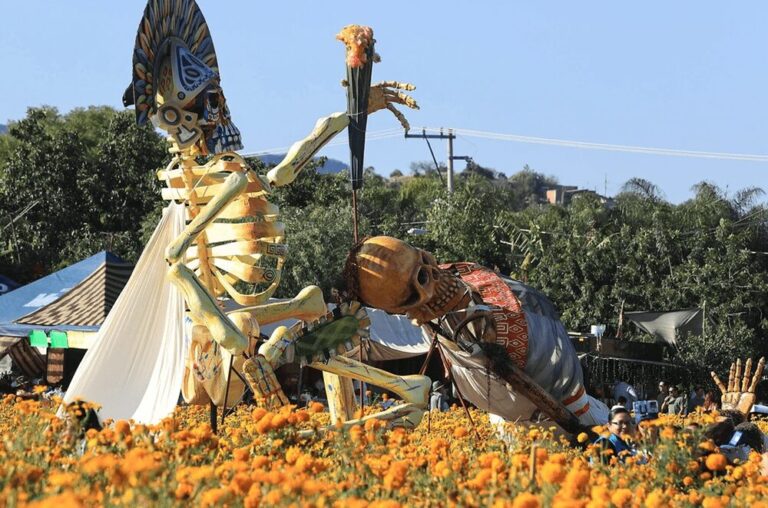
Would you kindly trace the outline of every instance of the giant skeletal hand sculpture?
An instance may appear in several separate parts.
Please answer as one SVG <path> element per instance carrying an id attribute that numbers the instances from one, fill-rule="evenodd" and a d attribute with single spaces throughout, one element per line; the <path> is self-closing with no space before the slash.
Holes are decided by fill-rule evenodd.
<path id="1" fill-rule="evenodd" d="M 765 366 L 765 358 L 761 357 L 758 362 L 753 375 L 751 374 L 752 364 L 752 358 L 746 360 L 742 377 L 742 366 L 741 359 L 737 359 L 735 363 L 732 363 L 729 371 L 728 384 L 724 385 L 715 372 L 711 372 L 711 377 L 720 390 L 722 394 L 721 408 L 725 410 L 737 410 L 745 414 L 749 414 L 756 400 L 756 396 L 755 392 L 758 384 L 762 376 Z"/>
<path id="2" fill-rule="evenodd" d="M 310 321 L 325 315 L 327 311 L 320 289 L 311 285 L 289 302 L 266 303 L 278 286 L 286 254 L 284 225 L 279 220 L 279 209 L 268 200 L 273 188 L 291 183 L 317 151 L 349 123 L 346 113 L 336 113 L 318 121 L 311 135 L 293 145 L 283 161 L 265 176 L 256 174 L 234 150 L 242 148 L 239 130 L 233 125 L 220 83 L 217 60 L 208 26 L 194 0 L 150 0 L 140 24 L 133 57 L 133 80 L 124 96 L 124 104 L 135 104 L 138 124 L 150 120 L 169 134 L 173 159 L 157 176 L 167 184 L 162 193 L 164 199 L 185 202 L 189 221 L 182 234 L 167 249 L 168 277 L 183 293 L 193 325 L 192 354 L 188 367 L 185 397 L 200 402 L 222 403 L 222 393 L 213 393 L 209 381 L 222 373 L 222 354 L 234 356 L 236 367 L 241 367 L 257 398 L 272 406 L 289 402 L 274 375 L 274 370 L 291 359 L 292 352 L 300 349 L 302 360 L 321 370 L 374 383 L 394 391 L 414 407 L 388 414 L 391 418 L 402 417 L 413 424 L 421 415 L 415 408 L 425 406 L 430 380 L 422 376 L 398 377 L 337 355 L 350 335 L 300 335 L 280 326 L 255 354 L 245 361 L 242 354 L 259 335 L 260 326 L 289 318 Z M 414 100 L 389 88 L 414 89 L 411 85 L 387 82 L 374 86 L 369 110 L 392 109 L 392 102 L 416 108 Z M 225 313 L 218 298 L 228 295 L 242 307 Z M 350 306 L 346 315 L 365 321 L 358 307 Z M 243 292 L 241 282 L 257 286 L 257 292 Z M 211 157 L 204 165 L 197 162 L 201 157 Z"/>
<path id="3" fill-rule="evenodd" d="M 607 422 L 607 406 L 585 394 L 579 361 L 553 306 L 544 296 L 529 287 L 501 276 L 490 269 L 471 263 L 439 265 L 431 254 L 394 238 L 381 236 L 364 240 L 350 252 L 345 271 L 348 275 L 351 296 L 371 306 L 396 314 L 405 314 L 434 337 L 444 359 L 453 364 L 454 380 L 466 388 L 463 395 L 477 406 L 511 419 L 527 419 L 537 407 L 568 431 L 581 431 L 587 426 Z M 516 397 L 493 394 L 485 390 L 483 375 L 472 374 L 485 365 L 506 385 L 499 384 L 501 391 L 515 392 Z M 493 407 L 490 399 L 501 400 L 505 407 Z M 474 375 L 474 381 L 465 383 L 465 378 Z M 462 362 L 470 367 L 461 369 Z"/>

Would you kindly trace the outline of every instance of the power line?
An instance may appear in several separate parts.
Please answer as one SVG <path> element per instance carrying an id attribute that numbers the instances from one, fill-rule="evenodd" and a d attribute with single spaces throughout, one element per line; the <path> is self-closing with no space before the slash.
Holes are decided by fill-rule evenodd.
<path id="1" fill-rule="evenodd" d="M 701 151 L 627 145 L 610 144 L 520 135 L 457 128 L 452 130 L 456 135 L 491 140 L 535 144 L 592 150 L 667 156 L 758 162 L 768 162 L 768 154 L 753 154 Z M 369 133 L 367 139 L 373 141 L 398 137 L 402 135 L 402 131 L 398 127 Z M 286 146 L 255 151 L 242 155 L 251 156 L 286 153 L 291 146 Z M 330 143 L 326 146 L 341 146 L 347 144 L 343 139 Z M 439 132 L 446 130 L 439 128 L 423 128 L 424 131 Z"/>
<path id="2" fill-rule="evenodd" d="M 574 148 L 631 153 L 684 157 L 763 162 L 768 162 L 768 155 L 762 154 L 747 154 L 686 150 L 675 149 L 599 143 L 550 138 L 546 138 L 530 136 L 464 129 L 453 129 L 454 133 L 464 136 L 494 140 L 567 147 Z M 423 128 L 427 131 L 438 132 L 444 129 L 430 128 Z"/>

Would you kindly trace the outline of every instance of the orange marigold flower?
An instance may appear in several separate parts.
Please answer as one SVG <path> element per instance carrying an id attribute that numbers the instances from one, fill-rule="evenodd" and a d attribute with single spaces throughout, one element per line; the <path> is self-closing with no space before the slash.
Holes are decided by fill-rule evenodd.
<path id="1" fill-rule="evenodd" d="M 238 449 L 233 450 L 233 458 L 237 461 L 245 462 L 250 456 L 250 451 L 249 447 L 236 448 Z"/>
<path id="2" fill-rule="evenodd" d="M 286 451 L 285 458 L 287 464 L 293 465 L 296 461 L 301 455 L 301 450 L 296 446 L 292 446 Z"/>
<path id="3" fill-rule="evenodd" d="M 659 489 L 655 489 L 649 494 L 645 500 L 644 506 L 647 508 L 661 508 L 668 505 L 667 500 L 663 492 Z"/>
<path id="4" fill-rule="evenodd" d="M 288 422 L 288 417 L 284 414 L 277 414 L 272 417 L 271 422 L 271 428 L 276 430 L 285 427 Z"/>
<path id="5" fill-rule="evenodd" d="M 324 411 L 325 407 L 322 403 L 318 402 L 312 402 L 309 407 L 309 412 L 312 413 L 320 413 Z"/>
<path id="6" fill-rule="evenodd" d="M 252 413 L 252 418 L 253 420 L 258 422 L 267 412 L 266 408 L 260 407 L 255 408 Z"/>
<path id="7" fill-rule="evenodd" d="M 526 492 L 517 495 L 514 500 L 512 504 L 512 508 L 539 508 L 541 505 L 538 495 Z"/>
<path id="8" fill-rule="evenodd" d="M 584 443 L 589 440 L 589 436 L 584 432 L 580 432 L 577 437 L 577 441 L 580 443 Z"/>
<path id="9" fill-rule="evenodd" d="M 615 490 L 611 496 L 611 502 L 618 508 L 623 508 L 629 505 L 633 498 L 633 494 L 631 490 L 626 488 L 620 488 Z"/>
<path id="10" fill-rule="evenodd" d="M 130 424 L 127 420 L 122 419 L 118 420 L 114 423 L 114 429 L 117 434 L 122 435 L 127 435 L 131 433 L 131 429 Z"/>
<path id="11" fill-rule="evenodd" d="M 558 484 L 562 482 L 565 477 L 566 472 L 562 465 L 556 463 L 548 462 L 542 467 L 540 471 L 542 480 L 547 483 Z"/>
<path id="12" fill-rule="evenodd" d="M 454 430 L 453 434 L 454 438 L 462 438 L 468 435 L 468 430 L 464 427 L 458 427 Z"/>
<path id="13" fill-rule="evenodd" d="M 725 508 L 726 504 L 723 503 L 720 497 L 705 497 L 700 504 L 704 508 Z"/>
<path id="14" fill-rule="evenodd" d="M 230 493 L 224 488 L 215 488 L 204 492 L 201 497 L 201 506 L 208 507 L 219 506 L 223 504 Z"/>
<path id="15" fill-rule="evenodd" d="M 705 463 L 708 469 L 715 471 L 721 471 L 725 470 L 728 462 L 726 457 L 720 453 L 712 453 L 707 456 Z"/>
<path id="16" fill-rule="evenodd" d="M 275 505 L 279 503 L 282 498 L 282 494 L 279 489 L 272 489 L 264 498 L 264 500 L 267 505 Z"/>
<path id="17" fill-rule="evenodd" d="M 661 438 L 671 440 L 675 438 L 676 434 L 674 428 L 667 426 L 660 432 L 660 436 Z"/>

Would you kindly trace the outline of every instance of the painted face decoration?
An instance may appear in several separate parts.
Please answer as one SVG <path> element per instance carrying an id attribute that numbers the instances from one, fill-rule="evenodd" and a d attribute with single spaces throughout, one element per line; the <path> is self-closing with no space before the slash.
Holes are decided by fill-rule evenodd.
<path id="1" fill-rule="evenodd" d="M 160 0 L 156 2 L 149 2 L 140 25 L 134 50 L 133 80 L 123 98 L 124 105 L 135 104 L 137 121 L 140 125 L 150 119 L 154 125 L 168 132 L 180 149 L 184 150 L 196 145 L 202 154 L 215 154 L 242 149 L 242 143 L 239 131 L 232 122 L 220 83 L 217 61 L 211 37 L 204 19 L 195 3 L 184 0 Z"/>

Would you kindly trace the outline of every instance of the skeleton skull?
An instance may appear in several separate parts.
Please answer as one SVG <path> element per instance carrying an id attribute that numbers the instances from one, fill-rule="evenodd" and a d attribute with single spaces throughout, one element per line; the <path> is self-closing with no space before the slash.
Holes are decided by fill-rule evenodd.
<path id="1" fill-rule="evenodd" d="M 440 269 L 432 254 L 391 237 L 380 236 L 368 239 L 362 244 L 355 257 L 358 288 L 358 296 L 367 304 L 394 314 L 405 314 L 420 324 L 436 318 L 454 309 L 462 302 L 468 303 L 467 293 L 461 280 L 445 270 Z"/>

